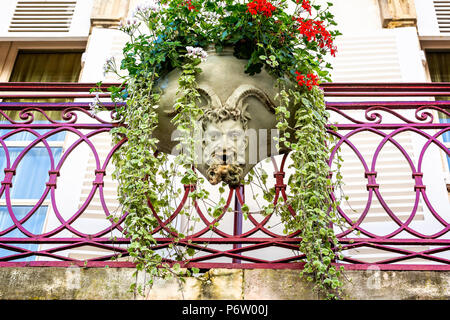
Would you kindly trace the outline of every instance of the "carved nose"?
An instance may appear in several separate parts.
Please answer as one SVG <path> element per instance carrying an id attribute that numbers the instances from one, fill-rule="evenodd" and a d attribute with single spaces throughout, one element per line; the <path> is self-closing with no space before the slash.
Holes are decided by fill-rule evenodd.
<path id="1" fill-rule="evenodd" d="M 223 154 L 222 157 L 222 161 L 225 163 L 227 163 L 227 160 L 228 158 L 226 154 Z"/>

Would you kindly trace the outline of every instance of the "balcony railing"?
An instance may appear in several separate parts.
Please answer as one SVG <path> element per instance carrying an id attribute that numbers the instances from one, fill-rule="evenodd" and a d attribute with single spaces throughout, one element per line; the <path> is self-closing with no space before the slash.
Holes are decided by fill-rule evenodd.
<path id="1" fill-rule="evenodd" d="M 0 100 L 9 102 L 0 102 L 1 185 L 0 192 L 0 266 L 54 266 L 125 267 L 134 266 L 126 253 L 130 241 L 123 233 L 123 224 L 126 214 L 121 212 L 117 202 L 112 172 L 111 156 L 121 145 L 109 145 L 109 131 L 117 125 L 113 120 L 114 104 L 106 101 L 109 94 L 98 95 L 111 111 L 93 115 L 89 107 L 95 95 L 89 92 L 94 84 L 47 83 L 0 83 Z M 349 269 L 365 269 L 369 267 L 404 270 L 450 270 L 450 198 L 447 190 L 449 157 L 450 101 L 441 100 L 450 95 L 450 83 L 336 83 L 323 85 L 331 118 L 338 130 L 334 135 L 339 139 L 335 151 L 340 149 L 343 157 L 344 190 L 350 201 L 342 203 L 339 212 L 346 222 L 346 228 L 335 231 L 343 246 L 344 259 L 337 262 Z M 252 187 L 228 190 L 223 213 L 219 218 L 212 218 L 201 205 L 196 206 L 200 222 L 193 233 L 176 244 L 198 250 L 188 265 L 202 268 L 301 268 L 303 255 L 298 251 L 299 234 L 284 235 L 275 215 L 263 216 L 258 210 L 260 204 Z M 289 194 L 287 186 L 289 154 L 268 159 L 272 170 L 268 181 L 276 188 L 275 203 Z M 185 192 L 170 218 L 161 222 L 161 229 L 178 218 L 192 188 L 185 185 Z M 158 237 L 158 230 L 153 230 L 158 242 L 154 250 L 165 250 L 174 239 Z M 247 220 L 243 219 L 240 209 L 245 202 L 251 207 Z M 47 102 L 62 98 L 72 102 Z M 18 99 L 32 99 L 39 102 L 22 102 Z M 330 159 L 331 166 L 337 154 L 333 152 Z"/>

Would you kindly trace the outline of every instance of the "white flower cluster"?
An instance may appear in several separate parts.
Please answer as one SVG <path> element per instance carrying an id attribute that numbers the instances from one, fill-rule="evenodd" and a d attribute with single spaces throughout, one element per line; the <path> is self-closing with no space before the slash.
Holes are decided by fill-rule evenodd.
<path id="1" fill-rule="evenodd" d="M 227 5 L 225 1 L 219 1 L 216 3 L 218 7 L 225 8 Z"/>
<path id="2" fill-rule="evenodd" d="M 134 17 L 138 16 L 139 14 L 144 15 L 150 12 L 159 12 L 161 8 L 161 3 L 157 0 L 150 0 L 138 5 L 137 6 L 132 13 L 131 16 Z"/>
<path id="3" fill-rule="evenodd" d="M 114 72 L 116 68 L 116 66 L 115 57 L 111 56 L 112 57 L 108 57 L 103 66 L 103 74 L 105 77 L 107 73 Z"/>
<path id="4" fill-rule="evenodd" d="M 220 1 L 216 3 L 219 8 L 223 8 L 224 10 L 224 16 L 226 17 L 230 15 L 232 13 L 225 9 L 227 7 L 227 3 L 224 1 Z"/>
<path id="5" fill-rule="evenodd" d="M 204 11 L 201 15 L 203 19 L 205 22 L 214 26 L 219 24 L 220 23 L 221 15 L 215 12 Z"/>
<path id="6" fill-rule="evenodd" d="M 200 47 L 195 47 L 189 46 L 187 47 L 186 48 L 187 52 L 187 56 L 194 59 L 196 58 L 200 58 L 202 61 L 206 61 L 206 60 L 208 56 L 207 52 L 205 51 Z"/>
<path id="7" fill-rule="evenodd" d="M 89 105 L 90 109 L 89 110 L 90 115 L 93 117 L 95 117 L 101 110 L 102 105 L 100 100 L 99 93 L 100 92 L 95 92 L 95 96 L 94 101 L 92 101 Z"/>
<path id="8" fill-rule="evenodd" d="M 127 18 L 126 25 L 127 26 L 121 26 L 123 27 L 130 26 L 134 26 L 138 24 L 138 20 L 134 18 L 129 18 L 128 20 Z"/>

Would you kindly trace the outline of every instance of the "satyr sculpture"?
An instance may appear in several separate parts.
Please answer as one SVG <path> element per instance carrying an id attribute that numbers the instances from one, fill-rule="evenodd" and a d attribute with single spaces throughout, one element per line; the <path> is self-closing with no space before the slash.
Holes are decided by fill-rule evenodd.
<path id="1" fill-rule="evenodd" d="M 208 109 L 204 111 L 204 115 L 200 119 L 203 131 L 202 147 L 203 163 L 206 169 L 206 175 L 208 179 L 212 184 L 216 184 L 222 181 L 232 186 L 238 186 L 244 170 L 246 161 L 245 156 L 245 151 L 248 147 L 247 124 L 250 117 L 245 108 L 241 109 L 232 107 L 226 108 Z"/>
<path id="2" fill-rule="evenodd" d="M 245 60 L 235 58 L 231 53 L 215 54 L 210 52 L 208 59 L 200 64 L 202 71 L 197 80 L 198 88 L 201 98 L 199 103 L 203 109 L 203 116 L 194 120 L 199 122 L 199 126 L 202 130 L 199 141 L 201 155 L 196 158 L 196 167 L 213 185 L 222 181 L 232 187 L 236 187 L 253 166 L 262 160 L 284 150 L 277 150 L 275 137 L 277 137 L 275 109 L 275 97 L 278 91 L 274 78 L 264 71 L 253 76 L 244 73 Z M 163 152 L 175 154 L 177 142 L 173 133 L 177 130 L 169 120 L 176 114 L 173 107 L 177 97 L 179 71 L 173 71 L 158 84 L 163 91 L 160 102 L 159 111 L 159 125 L 155 132 L 156 136 L 160 141 L 158 148 Z"/>

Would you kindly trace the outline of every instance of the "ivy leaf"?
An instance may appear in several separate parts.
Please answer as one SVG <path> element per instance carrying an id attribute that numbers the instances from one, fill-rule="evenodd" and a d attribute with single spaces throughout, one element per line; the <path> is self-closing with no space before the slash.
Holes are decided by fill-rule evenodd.
<path id="1" fill-rule="evenodd" d="M 186 251 L 188 255 L 192 257 L 193 256 L 194 256 L 196 251 L 195 250 L 195 249 L 189 247 Z"/>

